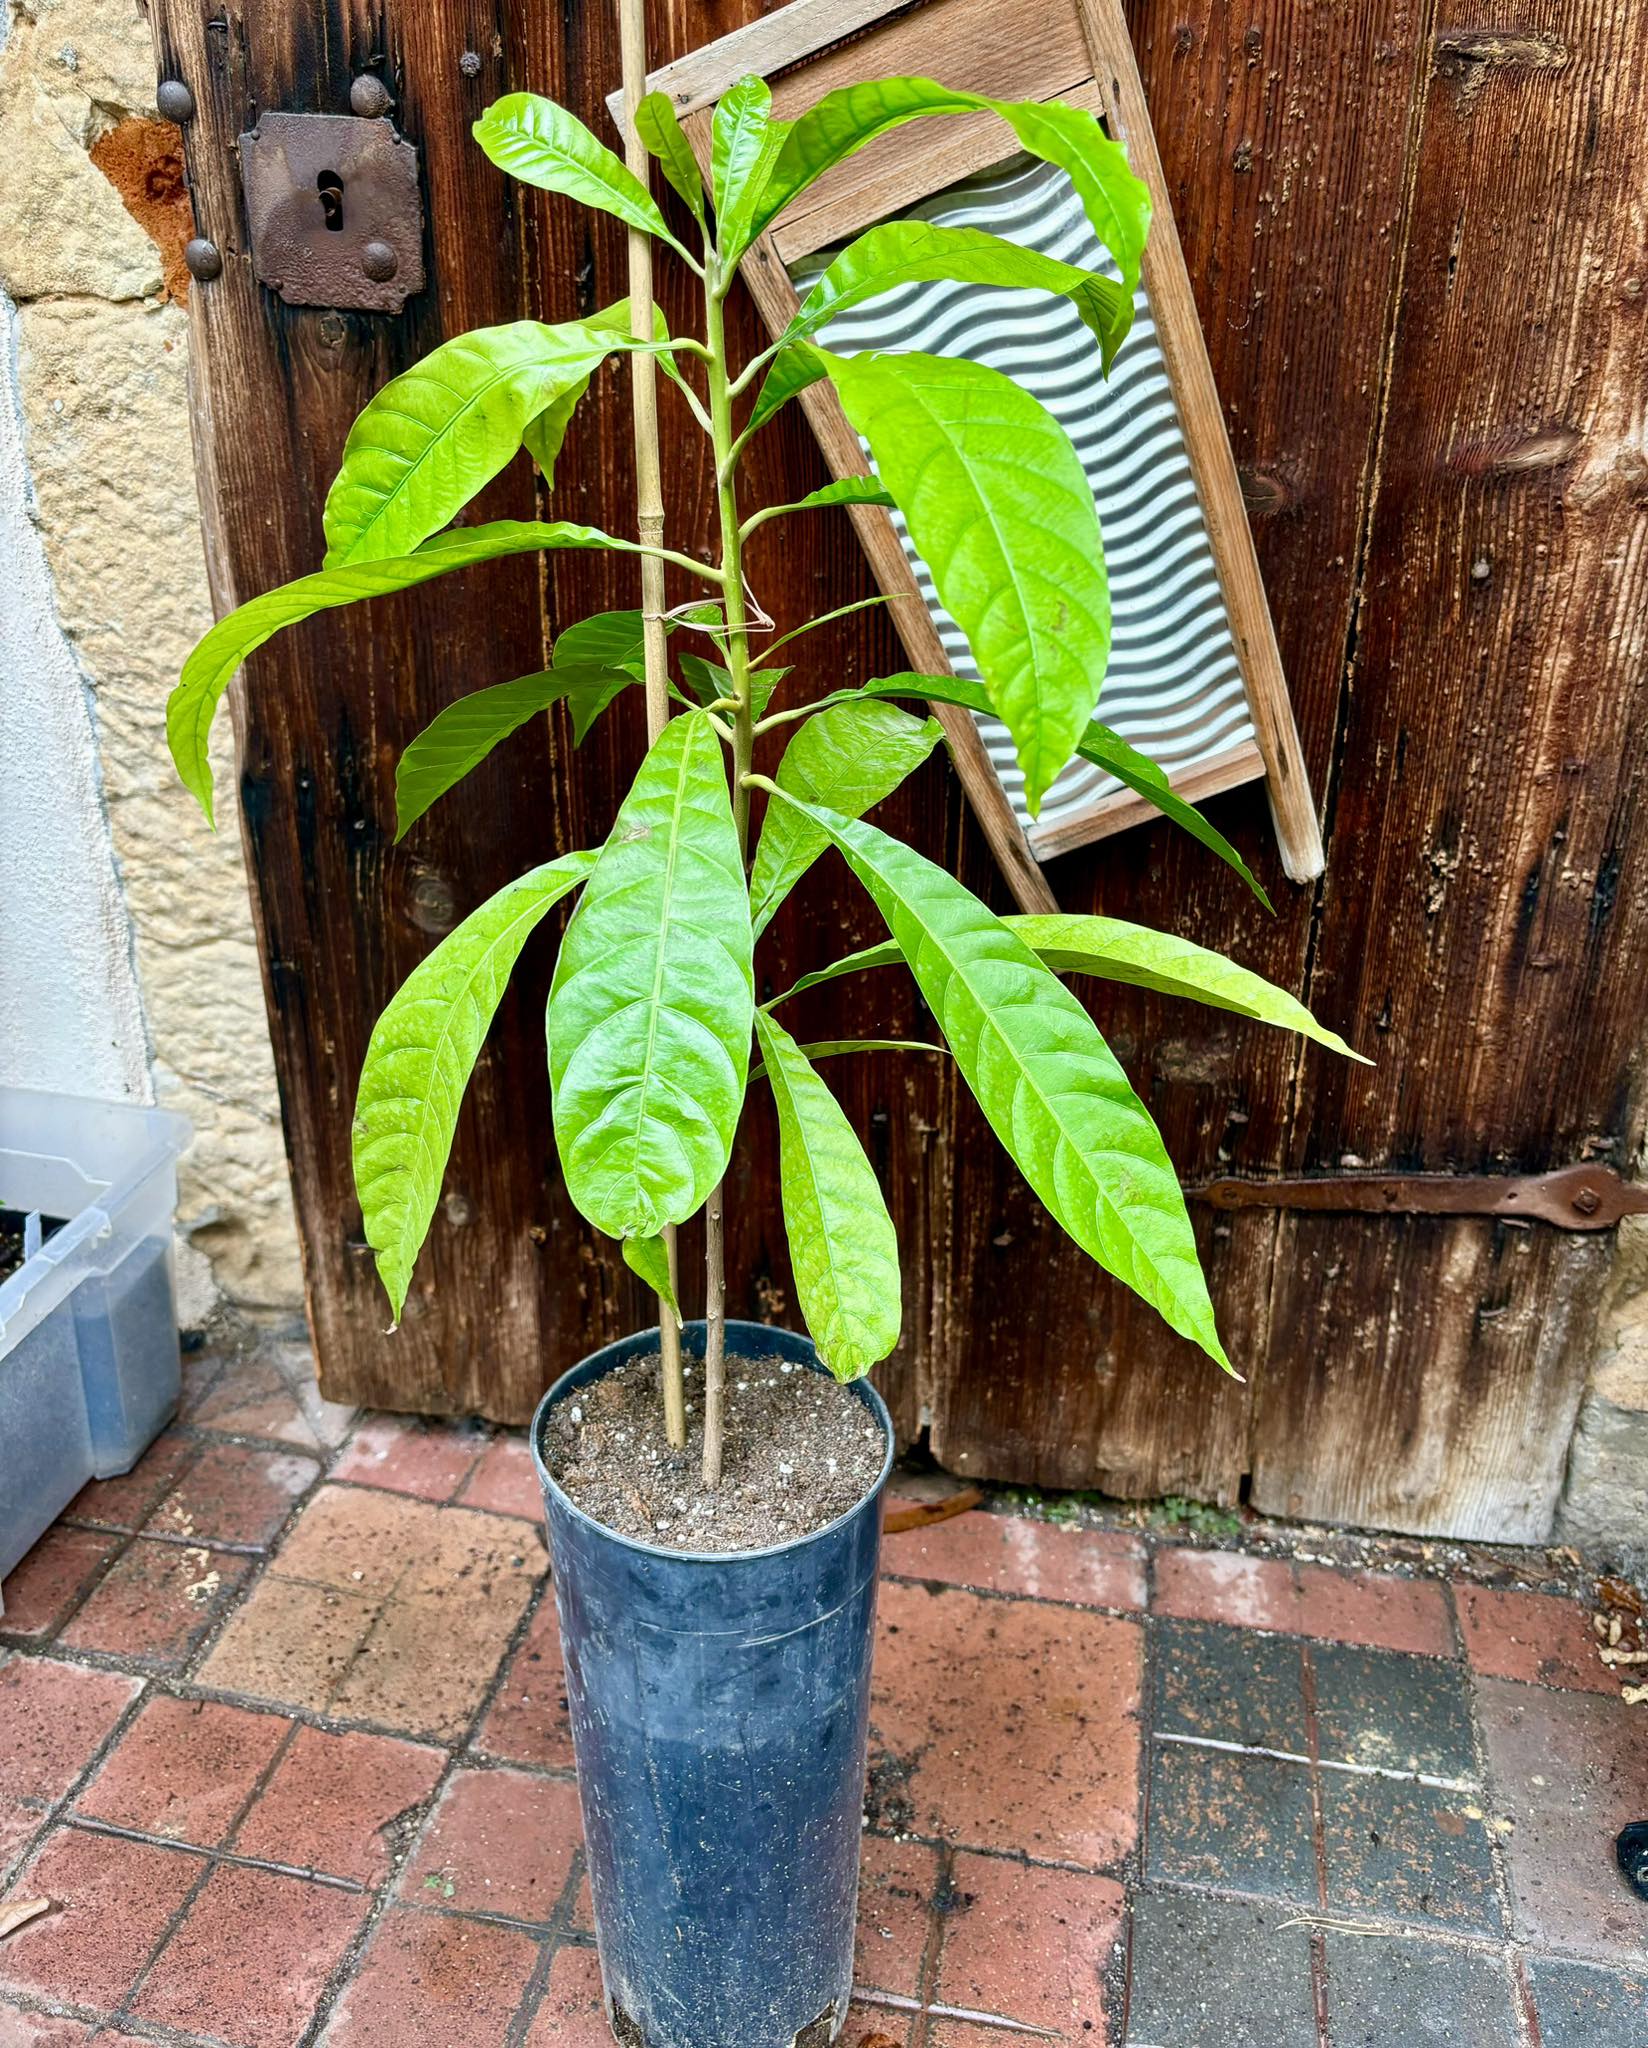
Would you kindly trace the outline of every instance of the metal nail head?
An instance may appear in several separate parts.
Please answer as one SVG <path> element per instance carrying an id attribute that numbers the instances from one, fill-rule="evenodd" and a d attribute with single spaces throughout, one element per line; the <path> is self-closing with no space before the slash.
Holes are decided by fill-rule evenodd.
<path id="1" fill-rule="evenodd" d="M 161 116 L 177 125 L 185 124 L 193 118 L 195 110 L 194 98 L 188 86 L 182 80 L 168 79 L 160 82 L 156 92 L 156 107 Z"/>
<path id="2" fill-rule="evenodd" d="M 465 50 L 458 60 L 461 74 L 467 78 L 475 78 L 481 73 L 482 61 L 478 53 Z"/>
<path id="3" fill-rule="evenodd" d="M 355 77 L 350 87 L 350 104 L 355 115 L 363 118 L 374 119 L 383 116 L 392 104 L 392 97 L 384 81 L 374 73 L 364 72 Z"/>
<path id="4" fill-rule="evenodd" d="M 381 240 L 373 240 L 366 243 L 361 250 L 361 265 L 367 277 L 376 282 L 384 282 L 393 277 L 398 267 L 398 254 L 391 245 Z"/>
<path id="5" fill-rule="evenodd" d="M 194 279 L 204 282 L 216 279 L 222 272 L 222 258 L 216 244 L 209 239 L 196 237 L 187 242 L 183 252 L 185 265 Z"/>

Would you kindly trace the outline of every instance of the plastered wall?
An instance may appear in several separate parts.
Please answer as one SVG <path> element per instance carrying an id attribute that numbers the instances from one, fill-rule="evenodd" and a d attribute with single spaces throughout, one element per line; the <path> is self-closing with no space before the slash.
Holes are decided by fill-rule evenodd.
<path id="1" fill-rule="evenodd" d="M 0 393 L 15 451 L 0 467 L 7 632 L 1 639 L 10 817 L 0 839 L 0 944 L 0 1080 L 152 1097 L 189 1115 L 197 1135 L 182 1168 L 180 1215 L 195 1314 L 213 1290 L 250 1307 L 288 1307 L 302 1301 L 295 1233 L 240 845 L 232 827 L 214 838 L 173 776 L 163 745 L 163 702 L 189 646 L 210 621 L 189 431 L 186 277 L 178 257 L 190 220 L 177 132 L 154 117 L 155 68 L 147 22 L 132 0 L 24 0 L 0 26 L 0 286 L 8 301 L 0 344 Z"/>

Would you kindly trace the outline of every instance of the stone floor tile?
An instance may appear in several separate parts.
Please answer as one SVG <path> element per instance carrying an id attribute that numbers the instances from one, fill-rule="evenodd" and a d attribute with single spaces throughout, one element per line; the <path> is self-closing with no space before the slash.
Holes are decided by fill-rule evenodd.
<path id="1" fill-rule="evenodd" d="M 186 1539 L 191 1542 L 265 1548 L 286 1520 L 295 1502 L 318 1478 L 321 1466 L 312 1458 L 293 1452 L 265 1452 L 237 1444 L 209 1444 L 143 1524 L 145 1534 Z"/>
<path id="2" fill-rule="evenodd" d="M 1282 1905 L 1187 1896 L 1142 1894 L 1133 1900 L 1127 2048 L 1318 2048 L 1308 1929 L 1281 1927 L 1293 1910 Z"/>
<path id="3" fill-rule="evenodd" d="M 1253 1629 L 1282 1631 L 1292 1627 L 1298 1601 L 1292 1566 L 1285 1561 L 1252 1557 L 1243 1553 L 1199 1549 L 1186 1546 L 1164 1546 L 1155 1555 L 1152 1609 L 1159 1614 Z"/>
<path id="4" fill-rule="evenodd" d="M 1648 2028 L 1648 1972 L 1630 1973 L 1557 1958 L 1536 1956 L 1527 1958 L 1528 1979 L 1540 2024 L 1542 2048 L 1640 2048 Z"/>
<path id="5" fill-rule="evenodd" d="M 879 1638 L 872 1698 L 868 1814 L 884 1830 L 942 1836 L 962 1845 L 1023 1851 L 1042 1859 L 1100 1867 L 1126 1856 L 1136 1838 L 1142 1633 L 1139 1623 L 1085 1612 L 890 1583 L 881 1588 Z"/>
<path id="6" fill-rule="evenodd" d="M 220 1846 L 293 1725 L 282 1716 L 251 1712 L 227 1705 L 156 1695 L 147 1701 L 75 1805 L 79 1814 L 204 1848 Z"/>
<path id="7" fill-rule="evenodd" d="M 64 1796 L 110 1734 L 141 1689 L 141 1680 L 122 1674 L 88 1669 L 52 1659 L 16 1657 L 0 1670 L 0 1793 L 39 1815 Z"/>
<path id="8" fill-rule="evenodd" d="M 521 2003 L 538 1954 L 537 1941 L 521 1930 L 406 1908 L 392 1908 L 374 1931 L 358 1974 L 343 1989 L 320 2039 L 326 2048 L 407 2048 L 407 2042 L 439 2043 L 439 2048 L 499 2048 Z"/>
<path id="9" fill-rule="evenodd" d="M 374 1887 L 387 1875 L 408 1843 L 415 1819 L 434 1790 L 447 1761 L 444 1752 L 394 1738 L 355 1732 L 336 1734 L 300 1726 L 263 1792 L 235 1835 L 237 1853 L 343 1877 Z"/>
<path id="10" fill-rule="evenodd" d="M 1318 1896 L 1309 1767 L 1265 1757 L 1177 1744 L 1157 1744 L 1152 1763 L 1148 1828 L 1148 1866 L 1151 1877 L 1297 1901 L 1314 1906 Z"/>
<path id="11" fill-rule="evenodd" d="M 1475 1794 L 1436 1790 L 1411 1781 L 1324 1770 L 1321 1776 L 1322 1819 L 1329 1909 L 1358 1911 L 1408 1923 L 1430 1923 L 1487 1935 L 1500 1935 L 1503 1922 L 1487 1827 Z"/>
<path id="12" fill-rule="evenodd" d="M 311 1451 L 321 1448 L 321 1440 L 289 1382 L 276 1365 L 267 1360 L 253 1359 L 237 1362 L 204 1395 L 188 1415 L 191 1425 L 225 1434 L 273 1440 Z"/>
<path id="13" fill-rule="evenodd" d="M 124 1538 L 116 1532 L 58 1524 L 48 1531 L 6 1577 L 0 1591 L 4 1612 L 0 1616 L 0 1634 L 23 1640 L 42 1640 L 50 1635 L 90 1587 Z"/>
<path id="14" fill-rule="evenodd" d="M 201 1685 L 318 1713 L 324 1712 L 380 1612 L 381 1602 L 358 1592 L 339 1592 L 266 1574 L 231 1620 L 197 1674 Z"/>
<path id="15" fill-rule="evenodd" d="M 116 1654 L 160 1673 L 181 1670 L 239 1592 L 253 1566 L 246 1556 L 202 1546 L 168 1543 L 140 1536 L 128 1547 L 60 1635 L 63 1647 Z"/>
<path id="16" fill-rule="evenodd" d="M 1383 1574 L 1342 1572 L 1249 1555 L 1179 1546 L 1161 1549 L 1156 1556 L 1153 1607 L 1159 1613 L 1252 1629 L 1278 1631 L 1434 1656 L 1453 1655 L 1453 1640 L 1441 1587 L 1429 1581 L 1406 1580 Z"/>
<path id="17" fill-rule="evenodd" d="M 576 1787 L 571 1781 L 546 1779 L 509 1769 L 460 1770 L 449 1783 L 396 1889 L 407 1902 L 448 1906 L 457 1911 L 483 1912 L 538 1923 L 548 1922 L 560 1899 L 583 1833 Z"/>
<path id="18" fill-rule="evenodd" d="M 1415 1936 L 1346 1935 L 1326 1933 L 1326 2005 L 1333 2048 L 1479 2048 L 1521 2048 L 1523 2037 L 1516 2015 L 1515 1994 L 1504 1959 L 1499 1954 L 1444 1945 Z"/>
<path id="19" fill-rule="evenodd" d="M 1456 1585 L 1454 1590 L 1469 1662 L 1483 1676 L 1617 1695 L 1620 1681 L 1600 1660 L 1589 1611 L 1579 1602 L 1544 1594 Z"/>
<path id="20" fill-rule="evenodd" d="M 361 1422 L 332 1469 L 331 1478 L 391 1490 L 442 1503 L 451 1500 L 474 1469 L 487 1446 L 487 1437 L 474 1426 L 377 1414 Z"/>
<path id="21" fill-rule="evenodd" d="M 919 1996 L 923 1962 L 939 1873 L 938 1852 L 929 1846 L 868 1836 L 863 1840 L 858 1903 L 855 1986 L 911 1997 Z"/>
<path id="22" fill-rule="evenodd" d="M 598 1957 L 592 1949 L 563 1946 L 554 1955 L 543 1997 L 526 2036 L 524 2048 L 612 2048 L 613 2037 L 607 2021 Z"/>
<path id="23" fill-rule="evenodd" d="M 496 1437 L 483 1454 L 457 1496 L 465 1506 L 521 1517 L 538 1524 L 544 1513 L 542 1494 L 531 1454 L 524 1437 L 512 1434 Z"/>
<path id="24" fill-rule="evenodd" d="M 1470 1714 L 1468 1672 L 1459 1662 L 1322 1642 L 1310 1651 L 1317 1705 L 1319 1754 L 1325 1759 L 1475 1782 L 1478 1772 Z"/>
<path id="25" fill-rule="evenodd" d="M 574 1762 L 558 1618 L 553 1592 L 546 1592 L 518 1648 L 512 1655 L 476 1739 L 476 1746 L 487 1754 L 504 1760 L 570 1769 Z"/>
<path id="26" fill-rule="evenodd" d="M 1102 1997 L 1103 1978 L 1124 1923 L 1125 1897 L 1120 1885 L 1106 1878 L 963 1853 L 956 1856 L 945 1910 L 935 2003 L 1050 2030 L 1064 2040 L 1086 2039 L 1099 2048 L 1110 2040 Z"/>
<path id="27" fill-rule="evenodd" d="M 74 1828 L 58 1828 L 12 1888 L 18 1897 L 48 1895 L 56 1907 L 0 1943 L 0 1986 L 107 2012 L 120 2004 L 202 1870 L 203 1859 L 192 1854 Z"/>
<path id="28" fill-rule="evenodd" d="M 1236 1631 L 1212 1624 L 1163 1619 L 1153 1629 L 1154 1698 L 1152 1723 L 1157 1732 L 1192 1736 L 1303 1755 L 1308 1754 L 1301 1646 L 1285 1638 Z"/>
<path id="29" fill-rule="evenodd" d="M 1094 1607 L 1142 1609 L 1146 1600 L 1144 1549 L 1138 1539 L 1123 1532 L 1063 1528 L 1026 1516 L 972 1510 L 935 1524 L 884 1536 L 882 1570 L 899 1576 Z"/>
<path id="30" fill-rule="evenodd" d="M 369 1896 L 256 1870 L 221 1865 L 214 1871 L 152 1967 L 131 2007 L 137 2018 L 236 2043 L 238 2048 L 296 2048 L 332 1975 L 366 1916 Z"/>
<path id="31" fill-rule="evenodd" d="M 1622 1881 L 1614 1856 L 1614 1838 L 1625 1823 L 1642 1818 L 1648 1799 L 1648 1710 L 1585 1692 L 1562 1692 L 1495 1679 L 1478 1679 L 1476 1688 L 1496 1813 L 1513 1824 L 1505 1840 L 1518 1927 L 1538 1945 L 1627 1965 L 1648 1962 L 1648 1904 L 1636 1899 Z"/>
<path id="32" fill-rule="evenodd" d="M 439 1509 L 433 1504 L 391 1492 L 326 1484 L 314 1495 L 282 1545 L 272 1570 L 283 1578 L 303 1580 L 345 1592 L 379 1596 L 389 1593 L 415 1563 L 425 1557 L 434 1543 Z"/>
<path id="33" fill-rule="evenodd" d="M 64 1511 L 65 1520 L 129 1532 L 136 1530 L 198 1452 L 195 1442 L 185 1435 L 165 1431 L 147 1449 L 127 1474 L 89 1482 Z"/>

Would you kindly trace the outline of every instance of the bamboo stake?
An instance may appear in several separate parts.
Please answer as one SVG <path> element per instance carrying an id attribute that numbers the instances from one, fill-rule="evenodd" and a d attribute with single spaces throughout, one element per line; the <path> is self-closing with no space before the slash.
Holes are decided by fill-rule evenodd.
<path id="1" fill-rule="evenodd" d="M 658 426 L 656 360 L 652 353 L 638 350 L 630 354 L 638 533 L 643 545 L 661 547 L 664 523 Z M 648 742 L 655 742 L 668 716 L 664 563 L 654 555 L 641 556 L 644 672 Z M 650 190 L 650 158 L 635 125 L 635 111 L 646 91 L 645 0 L 618 0 L 626 164 Z M 687 1442 L 680 1335 L 667 1302 L 658 1300 L 665 1428 L 669 1445 L 680 1450 Z M 649 342 L 653 336 L 652 240 L 643 230 L 628 230 L 628 280 L 632 336 Z M 676 1235 L 673 1225 L 664 1232 L 672 1283 L 676 1273 Z"/>

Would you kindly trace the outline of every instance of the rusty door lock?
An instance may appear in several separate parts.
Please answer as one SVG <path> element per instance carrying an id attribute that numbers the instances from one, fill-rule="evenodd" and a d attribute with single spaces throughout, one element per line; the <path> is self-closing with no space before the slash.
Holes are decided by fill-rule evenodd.
<path id="1" fill-rule="evenodd" d="M 264 114 L 254 129 L 240 137 L 242 179 L 255 276 L 289 304 L 392 313 L 425 284 L 417 150 L 385 119 L 277 112 Z"/>

